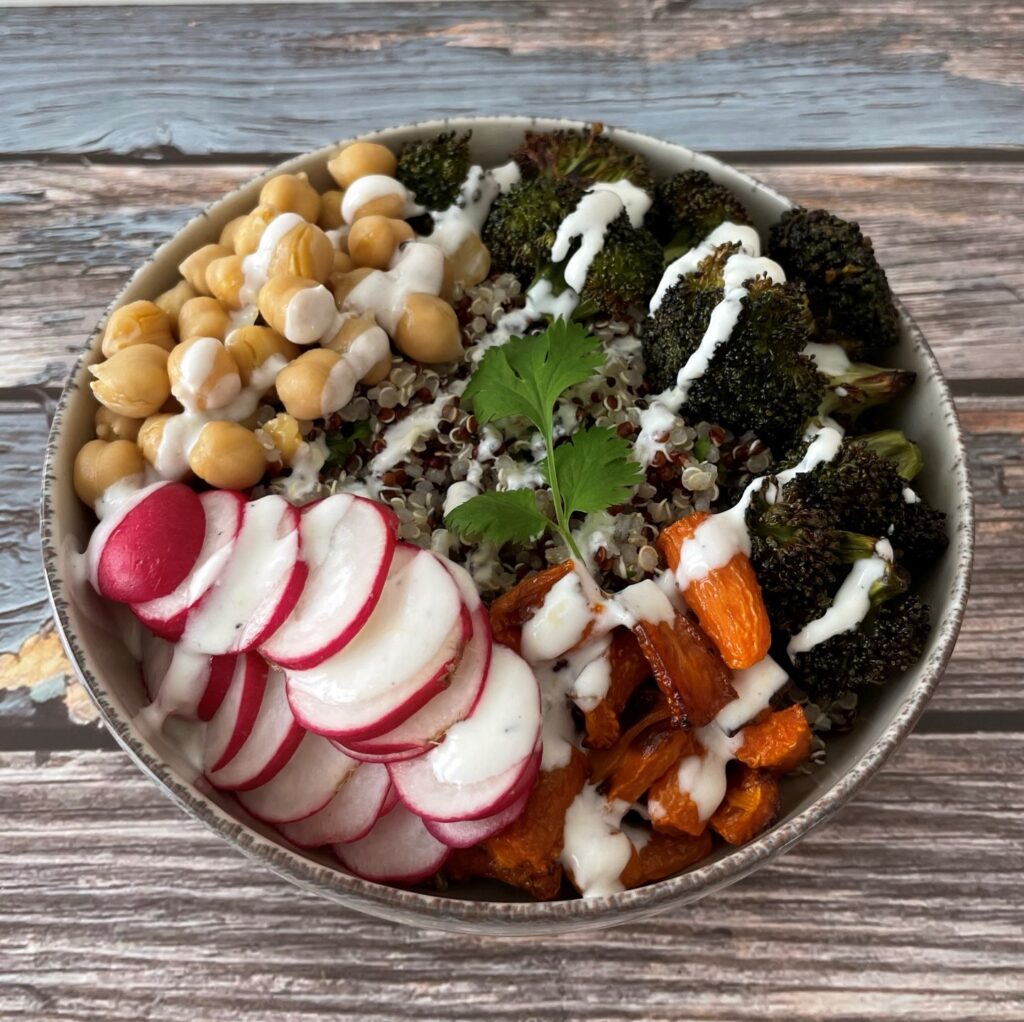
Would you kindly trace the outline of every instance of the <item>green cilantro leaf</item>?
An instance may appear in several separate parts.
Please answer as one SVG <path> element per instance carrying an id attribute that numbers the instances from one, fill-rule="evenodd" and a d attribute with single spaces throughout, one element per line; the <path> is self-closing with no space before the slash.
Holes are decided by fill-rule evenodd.
<path id="1" fill-rule="evenodd" d="M 598 339 L 588 333 L 582 325 L 557 319 L 541 334 L 513 339 L 487 352 L 465 390 L 463 398 L 472 401 L 474 412 L 481 424 L 512 416 L 526 416 L 546 437 L 551 429 L 551 416 L 555 403 L 563 392 L 593 376 L 606 361 Z"/>
<path id="2" fill-rule="evenodd" d="M 500 544 L 511 541 L 526 542 L 536 539 L 551 525 L 550 520 L 538 509 L 534 493 L 529 490 L 512 490 L 508 491 L 491 491 L 472 498 L 452 510 L 445 518 L 446 527 L 468 538 L 484 538 Z"/>
<path id="3" fill-rule="evenodd" d="M 567 518 L 576 512 L 593 513 L 627 501 L 631 496 L 633 488 L 643 480 L 643 473 L 639 464 L 631 458 L 630 444 L 609 427 L 594 427 L 574 433 L 570 442 L 554 448 L 554 465 Z"/>

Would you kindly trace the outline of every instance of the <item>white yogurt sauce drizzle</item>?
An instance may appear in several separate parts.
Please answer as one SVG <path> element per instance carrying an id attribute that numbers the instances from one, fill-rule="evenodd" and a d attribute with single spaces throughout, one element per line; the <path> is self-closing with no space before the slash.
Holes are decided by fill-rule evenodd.
<path id="1" fill-rule="evenodd" d="M 802 353 L 814 359 L 819 370 L 828 375 L 835 376 L 843 374 L 851 368 L 851 362 L 844 349 L 839 344 L 826 344 L 814 342 L 809 342 L 802 348 Z"/>
<path id="2" fill-rule="evenodd" d="M 787 652 L 791 659 L 800 653 L 804 653 L 829 639 L 857 628 L 871 609 L 870 593 L 872 586 L 882 579 L 893 558 L 892 548 L 887 539 L 877 541 L 873 556 L 856 561 L 842 584 L 832 603 L 822 616 L 808 623 L 788 644 Z"/>
<path id="3" fill-rule="evenodd" d="M 519 167 L 513 160 L 504 165 L 486 171 L 477 164 L 471 167 L 460 189 L 459 199 L 446 210 L 432 212 L 434 227 L 432 233 L 421 240 L 438 247 L 449 257 L 454 255 L 469 236 L 480 233 L 492 205 L 499 195 L 508 192 L 520 178 Z"/>
<path id="4" fill-rule="evenodd" d="M 341 206 L 341 214 L 345 222 L 351 225 L 360 209 L 370 202 L 386 196 L 397 196 L 403 201 L 403 207 L 398 216 L 403 220 L 426 212 L 424 207 L 417 205 L 411 194 L 401 182 L 387 175 L 371 174 L 358 178 L 345 190 Z"/>
<path id="5" fill-rule="evenodd" d="M 411 241 L 402 246 L 394 255 L 389 270 L 371 272 L 349 293 L 343 304 L 344 309 L 361 313 L 372 312 L 377 321 L 390 335 L 394 336 L 408 296 L 413 293 L 439 294 L 443 285 L 444 271 L 444 255 L 438 247 L 418 241 Z"/>
<path id="6" fill-rule="evenodd" d="M 259 291 L 267 281 L 271 261 L 278 246 L 285 236 L 296 227 L 308 223 L 303 217 L 295 213 L 282 213 L 270 221 L 264 229 L 255 252 L 245 257 L 242 262 L 244 278 L 239 298 L 244 306 L 252 306 L 256 303 Z"/>
<path id="7" fill-rule="evenodd" d="M 566 814 L 561 862 L 570 873 L 585 899 L 615 893 L 624 889 L 620 877 L 633 853 L 633 845 L 621 826 L 623 817 L 629 809 L 629 804 L 621 800 L 607 801 L 594 786 L 588 783 L 575 798 Z"/>

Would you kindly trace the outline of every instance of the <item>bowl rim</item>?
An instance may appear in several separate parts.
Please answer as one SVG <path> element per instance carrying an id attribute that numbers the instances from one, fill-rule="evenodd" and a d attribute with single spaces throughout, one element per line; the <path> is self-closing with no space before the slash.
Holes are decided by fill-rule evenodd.
<path id="1" fill-rule="evenodd" d="M 173 234 L 135 271 L 106 309 L 69 374 L 54 413 L 46 448 L 40 509 L 42 560 L 56 627 L 76 673 L 108 729 L 128 755 L 177 805 L 248 856 L 298 886 L 365 914 L 412 925 L 487 935 L 547 934 L 621 924 L 697 900 L 742 878 L 810 832 L 850 799 L 884 763 L 911 730 L 935 688 L 950 657 L 964 613 L 969 589 L 975 531 L 973 498 L 963 434 L 950 389 L 922 332 L 898 301 L 900 321 L 934 377 L 949 439 L 954 440 L 962 547 L 954 572 L 949 612 L 940 625 L 931 656 L 915 667 L 920 677 L 880 734 L 849 770 L 799 812 L 740 848 L 680 875 L 639 888 L 594 898 L 539 902 L 482 901 L 454 898 L 365 881 L 319 862 L 270 839 L 227 812 L 172 769 L 108 699 L 102 680 L 94 675 L 70 618 L 56 527 L 55 464 L 63 435 L 65 413 L 85 361 L 93 354 L 105 319 L 121 304 L 143 270 L 160 259 L 172 241 L 198 221 L 207 220 L 236 195 L 272 175 L 329 155 L 351 141 L 387 138 L 401 131 L 433 132 L 490 125 L 512 129 L 585 129 L 589 122 L 559 118 L 484 116 L 424 120 L 365 133 L 294 157 L 259 174 L 208 205 Z M 608 135 L 626 142 L 635 141 L 721 169 L 726 175 L 736 176 L 752 189 L 791 206 L 791 201 L 750 175 L 715 158 L 647 134 L 607 126 Z"/>

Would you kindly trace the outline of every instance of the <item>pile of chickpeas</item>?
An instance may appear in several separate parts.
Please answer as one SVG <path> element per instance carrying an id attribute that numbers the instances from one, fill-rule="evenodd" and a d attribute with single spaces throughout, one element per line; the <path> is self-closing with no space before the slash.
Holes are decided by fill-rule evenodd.
<path id="1" fill-rule="evenodd" d="M 280 174 L 265 182 L 255 209 L 226 223 L 216 243 L 203 245 L 179 264 L 180 282 L 154 299 L 135 301 L 116 310 L 108 320 L 102 342 L 103 361 L 91 366 L 91 388 L 99 404 L 95 414 L 95 437 L 80 449 L 74 465 L 74 485 L 81 500 L 92 508 L 115 483 L 146 475 L 147 465 L 157 467 L 166 428 L 174 417 L 193 414 L 198 431 L 187 447 L 187 471 L 211 486 L 245 490 L 261 481 L 270 461 L 290 466 L 315 420 L 324 416 L 323 398 L 329 375 L 358 336 L 377 324 L 373 312 L 347 316 L 332 336 L 298 336 L 288 307 L 301 294 L 304 308 L 335 324 L 351 291 L 371 273 L 387 271 L 400 245 L 416 238 L 413 229 L 404 219 L 405 199 L 402 194 L 380 194 L 343 218 L 344 191 L 365 175 L 395 176 L 397 159 L 384 145 L 354 142 L 327 163 L 338 188 L 319 193 L 303 174 Z M 417 362 L 445 364 L 463 352 L 459 324 L 451 303 L 457 286 L 469 287 L 488 276 L 490 258 L 479 237 L 472 237 L 446 262 L 441 294 L 408 294 L 391 340 L 400 353 Z M 255 254 L 268 224 L 285 212 L 302 218 L 278 240 L 266 265 L 266 277 L 254 299 L 246 294 L 245 257 Z M 284 410 L 258 427 L 255 412 L 238 422 L 232 405 L 246 387 Z M 372 385 L 388 376 L 391 356 L 374 365 L 360 382 Z M 277 372 L 259 372 L 272 359 Z M 166 463 L 157 474 L 168 475 Z"/>

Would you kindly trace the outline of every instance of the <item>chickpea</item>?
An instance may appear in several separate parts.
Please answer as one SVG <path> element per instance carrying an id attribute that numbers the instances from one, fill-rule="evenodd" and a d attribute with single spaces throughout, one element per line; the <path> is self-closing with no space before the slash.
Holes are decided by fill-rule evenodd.
<path id="1" fill-rule="evenodd" d="M 491 259 L 489 250 L 477 233 L 470 233 L 462 242 L 449 260 L 454 280 L 458 284 L 465 288 L 473 287 L 483 281 L 490 274 Z"/>
<path id="2" fill-rule="evenodd" d="M 269 223 L 279 215 L 280 211 L 275 207 L 268 204 L 262 204 L 257 206 L 246 216 L 244 221 L 234 232 L 234 247 L 235 253 L 243 257 L 256 251 L 263 233 Z"/>
<path id="3" fill-rule="evenodd" d="M 298 356 L 301 349 L 284 338 L 281 334 L 269 327 L 261 326 L 245 326 L 232 331 L 225 340 L 225 346 L 235 361 L 243 384 L 248 386 L 252 380 L 254 372 L 272 358 L 276 358 L 278 362 L 292 360 Z"/>
<path id="4" fill-rule="evenodd" d="M 195 411 L 205 411 L 226 406 L 236 399 L 242 389 L 239 368 L 221 340 L 210 337 L 198 337 L 180 344 L 171 352 L 167 365 L 172 393 L 185 408 Z"/>
<path id="5" fill-rule="evenodd" d="M 274 249 L 268 268 L 268 276 L 289 274 L 314 280 L 324 284 L 331 274 L 334 264 L 335 249 L 326 235 L 320 228 L 312 224 L 299 224 L 286 233 Z"/>
<path id="6" fill-rule="evenodd" d="M 258 297 L 259 311 L 269 325 L 288 340 L 295 344 L 308 345 L 317 341 L 329 330 L 337 314 L 334 298 L 329 290 L 315 280 L 287 274 L 282 274 L 270 278 L 260 291 Z"/>
<path id="7" fill-rule="evenodd" d="M 326 283 L 333 290 L 343 276 L 352 271 L 353 267 L 352 259 L 347 253 L 339 251 L 335 251 L 333 257 L 333 266 L 331 274 Z"/>
<path id="8" fill-rule="evenodd" d="M 263 447 L 253 432 L 242 425 L 231 421 L 212 421 L 203 426 L 188 454 L 188 463 L 194 473 L 210 485 L 217 488 L 245 490 L 257 484 L 266 470 L 266 460 Z"/>
<path id="9" fill-rule="evenodd" d="M 197 296 L 197 292 L 186 281 L 182 280 L 172 288 L 164 292 L 155 299 L 155 303 L 168 315 L 173 335 L 177 337 L 180 312 L 185 303 Z"/>
<path id="10" fill-rule="evenodd" d="M 358 178 L 373 174 L 394 176 L 397 169 L 397 160 L 394 154 L 386 147 L 377 143 L 365 142 L 356 142 L 347 146 L 328 162 L 328 171 L 342 189 L 346 189 Z"/>
<path id="11" fill-rule="evenodd" d="M 359 336 L 368 330 L 378 326 L 372 312 L 351 316 L 344 321 L 336 334 L 330 340 L 323 342 L 323 346 L 341 355 L 345 354 Z M 383 381 L 390 373 L 392 362 L 390 354 L 373 366 L 359 381 L 371 386 Z"/>
<path id="12" fill-rule="evenodd" d="M 101 347 L 103 354 L 108 357 L 128 346 L 143 344 L 154 344 L 169 351 L 174 345 L 170 320 L 166 312 L 152 301 L 135 301 L 119 308 L 112 313 L 107 323 Z"/>
<path id="13" fill-rule="evenodd" d="M 390 219 L 402 219 L 406 213 L 407 195 L 404 191 L 392 191 L 377 195 L 351 211 L 351 221 L 352 225 L 364 217 L 379 216 Z"/>
<path id="14" fill-rule="evenodd" d="M 335 402 L 330 400 L 328 381 L 332 371 L 342 360 L 342 355 L 325 348 L 315 348 L 301 354 L 297 359 L 281 370 L 276 379 L 275 384 L 278 396 L 288 413 L 298 419 L 319 419 L 337 409 L 329 406 Z M 350 391 L 344 403 L 352 396 Z"/>
<path id="15" fill-rule="evenodd" d="M 231 310 L 240 309 L 243 305 L 241 294 L 245 281 L 245 273 L 240 256 L 233 254 L 213 260 L 207 268 L 205 277 L 208 289 L 224 308 Z"/>
<path id="16" fill-rule="evenodd" d="M 143 422 L 137 436 L 137 445 L 144 459 L 152 465 L 156 465 L 163 438 L 165 426 L 175 416 L 168 413 L 159 413 L 150 416 Z"/>
<path id="17" fill-rule="evenodd" d="M 242 214 L 228 221 L 222 229 L 221 233 L 217 243 L 231 250 L 235 252 L 237 237 L 242 226 L 247 220 L 247 214 Z"/>
<path id="18" fill-rule="evenodd" d="M 97 437 L 103 440 L 112 441 L 120 439 L 127 440 L 132 442 L 136 441 L 142 423 L 142 419 L 132 418 L 116 413 L 101 405 L 97 409 L 95 416 L 95 430 Z"/>
<path id="19" fill-rule="evenodd" d="M 359 219 L 352 225 L 349 235 L 349 253 L 354 264 L 383 270 L 388 268 L 397 249 L 403 242 L 411 240 L 415 237 L 415 233 L 410 225 L 403 220 L 391 219 L 381 216 L 367 216 Z"/>
<path id="20" fill-rule="evenodd" d="M 91 388 L 98 401 L 113 412 L 133 418 L 144 418 L 158 410 L 170 395 L 170 383 L 167 370 L 168 351 L 155 345 L 143 344 L 121 349 L 106 361 L 89 367 L 94 379 Z"/>
<path id="21" fill-rule="evenodd" d="M 260 204 L 266 204 L 274 207 L 280 212 L 295 212 L 311 223 L 315 223 L 319 215 L 321 202 L 319 193 L 309 184 L 307 174 L 301 174 L 283 174 L 277 175 L 266 182 L 261 189 L 259 200 Z"/>
<path id="22" fill-rule="evenodd" d="M 206 271 L 209 265 L 215 260 L 232 254 L 231 250 L 218 244 L 208 244 L 195 251 L 179 265 L 179 271 L 184 279 L 201 295 L 211 295 L 210 291 L 206 281 Z"/>
<path id="23" fill-rule="evenodd" d="M 323 230 L 337 230 L 343 227 L 344 221 L 341 212 L 341 207 L 343 192 L 339 190 L 330 190 L 321 194 L 321 200 L 320 211 L 317 223 Z"/>
<path id="24" fill-rule="evenodd" d="M 280 413 L 261 427 L 263 433 L 271 442 L 284 465 L 290 466 L 300 446 L 304 441 L 301 428 L 298 421 L 293 416 L 286 413 Z"/>
<path id="25" fill-rule="evenodd" d="M 145 474 L 145 463 L 139 450 L 133 442 L 126 440 L 115 440 L 111 442 L 101 439 L 94 439 L 85 444 L 79 451 L 75 459 L 73 471 L 73 482 L 75 490 L 81 501 L 92 508 L 108 489 L 116 483 L 124 479 Z"/>
<path id="26" fill-rule="evenodd" d="M 440 297 L 422 293 L 415 293 L 408 296 L 394 336 L 394 341 L 399 350 L 416 361 L 429 364 L 453 361 L 461 356 L 463 350 L 458 320 L 452 307 Z"/>
<path id="27" fill-rule="evenodd" d="M 179 337 L 181 342 L 205 336 L 223 339 L 230 325 L 230 318 L 228 313 L 218 300 L 211 297 L 201 296 L 189 300 L 182 306 L 179 316 Z"/>
<path id="28" fill-rule="evenodd" d="M 341 275 L 334 284 L 333 290 L 335 299 L 340 308 L 355 287 L 373 273 L 378 272 L 369 267 L 359 267 L 346 274 Z"/>

